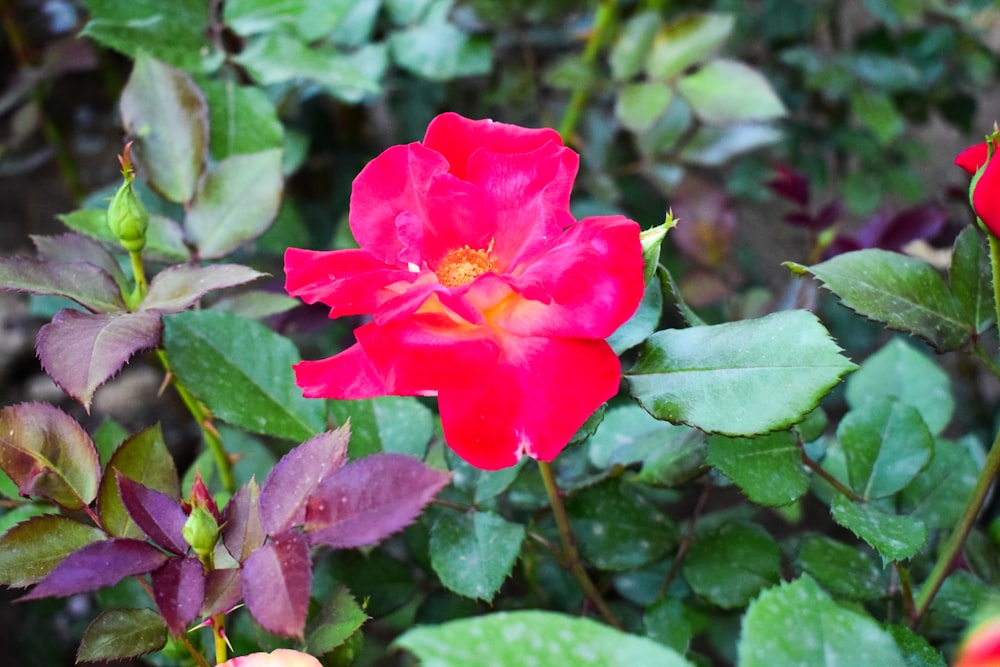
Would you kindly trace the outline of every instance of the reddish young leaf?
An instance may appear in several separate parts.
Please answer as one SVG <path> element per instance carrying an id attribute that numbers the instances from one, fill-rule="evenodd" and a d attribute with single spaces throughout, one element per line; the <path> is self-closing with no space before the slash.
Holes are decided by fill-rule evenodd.
<path id="1" fill-rule="evenodd" d="M 309 500 L 306 519 L 306 531 L 312 545 L 323 544 L 338 548 L 349 548 L 374 544 L 413 522 L 423 508 L 450 479 L 449 473 L 433 469 L 414 458 L 396 454 L 375 454 L 350 463 L 334 473 L 321 483 Z"/>
<path id="2" fill-rule="evenodd" d="M 127 576 L 145 573 L 157 569 L 168 559 L 168 555 L 144 541 L 122 538 L 113 538 L 87 545 L 69 555 L 29 593 L 19 600 L 26 600 L 57 596 L 61 597 L 114 585 Z"/>
<path id="3" fill-rule="evenodd" d="M 31 239 L 37 249 L 39 258 L 46 261 L 56 263 L 63 263 L 82 262 L 91 264 L 105 271 L 117 282 L 121 289 L 127 289 L 128 282 L 120 266 L 115 258 L 101 243 L 80 234 L 68 233 L 56 235 L 32 235 Z"/>
<path id="4" fill-rule="evenodd" d="M 206 580 L 203 567 L 196 557 L 170 558 L 158 569 L 154 571 L 151 577 L 155 600 L 161 614 L 172 634 L 176 636 L 182 634 L 188 625 L 198 614 L 204 601 Z"/>
<path id="5" fill-rule="evenodd" d="M 245 266 L 232 264 L 219 264 L 206 266 L 178 265 L 168 267 L 154 277 L 149 286 L 149 291 L 140 306 L 140 310 L 156 310 L 164 312 L 181 312 L 194 304 L 209 291 L 240 285 L 266 275 Z"/>
<path id="6" fill-rule="evenodd" d="M 257 549 L 263 545 L 266 536 L 261 521 L 258 499 L 259 489 L 255 481 L 252 479 L 232 496 L 225 508 L 222 526 L 222 539 L 228 551 L 238 562 L 243 563 Z"/>
<path id="7" fill-rule="evenodd" d="M 243 599 L 241 569 L 237 568 L 214 569 L 206 575 L 204 598 L 200 615 L 207 618 L 219 613 L 224 613 L 234 607 Z"/>
<path id="8" fill-rule="evenodd" d="M 298 532 L 288 531 L 276 536 L 250 556 L 244 565 L 243 580 L 243 593 L 247 607 L 254 619 L 264 628 L 270 632 L 281 635 L 302 638 L 304 631 L 309 599 L 312 572 L 308 546 L 303 536 Z"/>
<path id="9" fill-rule="evenodd" d="M 136 352 L 155 347 L 159 344 L 162 328 L 159 313 L 145 312 L 106 314 L 90 314 L 68 309 L 57 312 L 53 320 L 39 330 L 36 342 L 36 349 L 44 370 L 66 393 L 78 401 L 89 411 L 91 400 L 96 389 L 117 373 Z"/>
<path id="10" fill-rule="evenodd" d="M 76 302 L 93 312 L 122 312 L 126 309 L 120 288 L 112 276 L 102 269 L 92 264 L 81 262 L 56 263 L 25 257 L 0 258 L 0 288 L 34 294 L 63 296 Z"/>
<path id="11" fill-rule="evenodd" d="M 339 429 L 321 434 L 292 449 L 278 462 L 269 474 L 260 491 L 260 517 L 267 534 L 274 535 L 305 522 L 307 500 L 317 487 L 325 478 L 344 464 L 350 433 L 349 423 Z"/>
<path id="12" fill-rule="evenodd" d="M 68 509 L 77 510 L 89 504 L 96 497 L 100 473 L 98 454 L 92 440 L 78 423 L 68 415 L 55 407 L 44 403 L 23 403 L 3 408 L 0 412 L 0 468 L 17 484 L 20 494 L 45 497 Z"/>
<path id="13" fill-rule="evenodd" d="M 156 544 L 177 554 L 186 554 L 189 547 L 182 532 L 187 516 L 179 503 L 162 492 L 147 487 L 115 471 L 120 497 L 129 515 L 149 538 Z"/>

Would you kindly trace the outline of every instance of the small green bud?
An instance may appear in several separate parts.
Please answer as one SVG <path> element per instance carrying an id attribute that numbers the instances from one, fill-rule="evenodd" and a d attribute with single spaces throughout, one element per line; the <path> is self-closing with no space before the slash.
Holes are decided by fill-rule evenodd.
<path id="1" fill-rule="evenodd" d="M 187 543 L 192 547 L 196 554 L 203 557 L 213 552 L 219 536 L 219 524 L 211 512 L 201 506 L 195 505 L 192 509 L 182 529 L 182 534 Z"/>
<path id="2" fill-rule="evenodd" d="M 149 214 L 134 192 L 131 178 L 126 176 L 125 181 L 119 189 L 110 203 L 107 214 L 108 225 L 123 247 L 130 252 L 139 252 L 144 248 L 146 241 L 146 233 L 149 221 Z"/>

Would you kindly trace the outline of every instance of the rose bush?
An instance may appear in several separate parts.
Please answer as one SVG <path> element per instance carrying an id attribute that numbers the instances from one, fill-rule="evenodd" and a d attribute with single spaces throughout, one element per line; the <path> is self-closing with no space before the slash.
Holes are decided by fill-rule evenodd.
<path id="1" fill-rule="evenodd" d="M 993 159 L 1000 138 L 995 132 L 985 142 L 969 147 L 956 157 L 955 163 L 974 177 L 970 187 L 970 201 L 976 214 L 988 230 L 995 235 L 1000 235 L 1000 162 Z"/>
<path id="2" fill-rule="evenodd" d="M 497 469 L 513 465 L 524 455 L 550 462 L 594 410 L 618 391 L 621 370 L 618 358 L 604 340 L 636 311 L 645 287 L 638 224 L 621 216 L 589 217 L 576 222 L 569 210 L 570 194 L 578 166 L 578 155 L 563 145 L 556 131 L 521 127 L 445 113 L 432 121 L 422 142 L 390 147 L 365 167 L 353 183 L 349 222 L 360 249 L 317 251 L 289 248 L 285 255 L 286 289 L 291 295 L 330 306 L 330 317 L 370 314 L 373 319 L 355 330 L 357 344 L 331 358 L 296 365 L 296 381 L 308 397 L 357 399 L 388 395 L 437 395 L 446 442 L 464 459 L 478 468 Z"/>
<path id="3" fill-rule="evenodd" d="M 261 652 L 233 658 L 218 666 L 220 667 L 321 667 L 321 663 L 314 657 L 308 654 L 288 649 L 277 649 L 270 653 Z"/>

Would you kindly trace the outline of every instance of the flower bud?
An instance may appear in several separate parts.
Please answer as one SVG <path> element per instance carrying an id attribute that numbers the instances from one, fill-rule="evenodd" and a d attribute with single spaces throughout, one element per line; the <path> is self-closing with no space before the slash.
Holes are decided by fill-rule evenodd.
<path id="1" fill-rule="evenodd" d="M 116 193 L 109 206 L 107 214 L 108 226 L 124 248 L 130 252 L 139 252 L 144 248 L 149 219 L 148 212 L 135 194 L 131 178 L 127 176 L 125 181 Z"/>
<path id="2" fill-rule="evenodd" d="M 219 523 L 208 510 L 201 506 L 194 505 L 182 529 L 182 534 L 185 540 L 200 557 L 213 553 L 220 532 Z"/>

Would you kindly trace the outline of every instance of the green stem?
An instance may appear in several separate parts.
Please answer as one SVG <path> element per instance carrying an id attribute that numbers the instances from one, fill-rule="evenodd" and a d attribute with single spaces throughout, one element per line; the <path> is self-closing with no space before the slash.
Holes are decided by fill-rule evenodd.
<path id="1" fill-rule="evenodd" d="M 195 398 L 172 372 L 166 354 L 162 349 L 157 349 L 157 355 L 165 371 L 170 375 L 172 384 L 183 402 L 201 429 L 203 437 L 212 454 L 224 490 L 230 494 L 235 492 L 235 484 L 232 474 L 231 462 L 220 437 L 212 422 L 212 416 L 199 400 Z"/>
<path id="2" fill-rule="evenodd" d="M 129 251 L 129 255 L 132 269 L 136 285 L 130 301 L 130 305 L 133 309 L 138 306 L 146 296 L 148 289 L 148 285 L 144 271 L 144 267 L 141 256 L 141 251 Z"/>
<path id="3" fill-rule="evenodd" d="M 953 563 L 959 554 L 980 510 L 990 488 L 1000 468 L 1000 432 L 996 437 L 975 485 L 964 513 L 949 538 L 931 572 L 921 588 L 915 602 L 914 611 L 910 627 L 915 627 L 928 609 L 931 603 L 950 571 Z"/>
<path id="4" fill-rule="evenodd" d="M 601 0 L 595 14 L 594 23 L 588 38 L 581 61 L 586 68 L 590 69 L 595 62 L 605 32 L 613 21 L 615 0 Z M 564 143 L 569 144 L 571 140 L 590 91 L 590 87 L 585 80 L 581 85 L 575 87 L 563 116 L 558 131 Z"/>
<path id="5" fill-rule="evenodd" d="M 808 456 L 800 440 L 799 446 L 803 463 L 836 490 L 854 502 L 865 502 L 865 500 L 823 468 L 813 459 Z"/>
<path id="6" fill-rule="evenodd" d="M 991 268 L 994 292 L 994 307 L 997 318 L 998 333 L 1000 333 L 1000 240 L 993 234 L 988 232 L 987 235 L 989 244 L 991 263 Z"/>
<path id="7" fill-rule="evenodd" d="M 568 518 L 556 480 L 550 464 L 542 461 L 537 461 L 553 513 L 560 537 L 567 566 L 585 594 L 594 604 L 605 622 L 617 629 L 622 629 L 621 624 L 608 605 L 585 569 L 579 556 Z"/>

